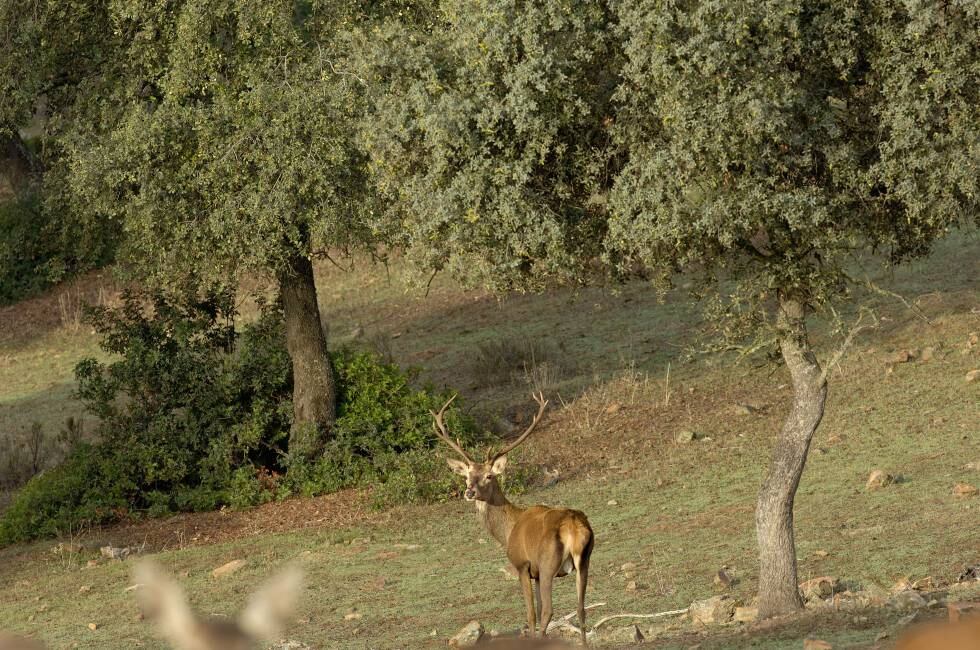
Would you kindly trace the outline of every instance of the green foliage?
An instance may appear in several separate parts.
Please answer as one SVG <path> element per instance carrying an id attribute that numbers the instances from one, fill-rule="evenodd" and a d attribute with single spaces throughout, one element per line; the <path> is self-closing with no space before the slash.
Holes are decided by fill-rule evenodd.
<path id="1" fill-rule="evenodd" d="M 22 193 L 14 199 L 0 202 L 0 304 L 14 302 L 31 295 L 78 271 L 102 265 L 111 260 L 113 253 L 112 237 L 108 237 L 95 241 L 85 237 L 81 228 L 68 217 L 46 208 L 37 192 L 32 190 Z"/>
<path id="2" fill-rule="evenodd" d="M 132 62 L 127 79 L 117 81 L 110 103 L 114 108 L 97 133 L 86 124 L 93 112 L 79 116 L 66 182 L 73 202 L 83 214 L 113 218 L 127 226 L 126 256 L 144 273 L 163 285 L 188 276 L 224 280 L 249 269 L 274 274 L 285 269 L 290 259 L 309 255 L 317 248 L 344 249 L 377 242 L 382 234 L 363 217 L 371 208 L 364 180 L 364 158 L 354 145 L 351 123 L 361 106 L 362 84 L 344 68 L 348 46 L 341 27 L 358 16 L 354 3 L 300 7 L 290 2 L 247 4 L 224 0 L 204 4 L 186 1 L 151 8 L 134 0 L 109 5 L 110 19 L 127 25 L 118 46 Z"/>
<path id="3" fill-rule="evenodd" d="M 731 304 L 715 313 L 739 316 L 755 311 L 777 292 L 815 309 L 849 295 L 846 266 L 858 252 L 884 250 L 896 261 L 927 252 L 936 237 L 980 214 L 977 147 L 980 125 L 980 12 L 966 3 L 915 7 L 888 2 L 842 3 L 703 1 L 689 6 L 651 0 L 619 6 L 626 54 L 617 135 L 630 157 L 611 194 L 609 257 L 621 256 L 621 264 L 705 269 L 709 275 L 719 270 L 739 280 Z M 756 328 L 769 326 L 767 319 L 755 318 Z"/>
<path id="4" fill-rule="evenodd" d="M 314 495 L 354 486 L 379 486 L 375 499 L 378 505 L 439 500 L 459 490 L 437 452 L 429 410 L 440 407 L 449 394 L 414 386 L 415 375 L 368 353 L 341 350 L 332 355 L 340 393 L 340 408 L 335 428 L 322 456 L 312 460 L 289 456 L 288 436 L 292 419 L 292 368 L 285 346 L 283 316 L 277 305 L 262 305 L 261 316 L 238 333 L 234 327 L 234 301 L 230 291 L 216 290 L 206 293 L 126 293 L 120 309 L 97 308 L 89 316 L 113 362 L 85 359 L 76 366 L 77 396 L 101 422 L 96 446 L 81 445 L 60 467 L 40 475 L 25 486 L 0 522 L 0 544 L 130 516 L 158 516 L 169 512 L 211 510 L 224 505 L 247 507 L 297 493 Z M 447 422 L 465 443 L 483 442 L 472 422 L 455 408 L 447 412 Z"/>
<path id="5" fill-rule="evenodd" d="M 379 190 L 387 201 L 387 220 L 397 224 L 400 240 L 413 260 L 426 269 L 447 269 L 462 280 L 501 288 L 539 286 L 550 279 L 578 278 L 588 273 L 590 259 L 598 253 L 605 229 L 603 194 L 616 164 L 610 130 L 619 49 L 613 29 L 613 17 L 605 2 L 567 1 L 462 0 L 443 3 L 435 28 L 390 23 L 363 35 L 358 43 L 361 71 L 371 90 L 370 108 L 360 133 Z"/>
<path id="6" fill-rule="evenodd" d="M 119 460 L 101 449 L 82 444 L 62 464 L 35 477 L 17 493 L 15 499 L 0 519 L 0 545 L 74 532 L 83 526 L 114 520 L 128 508 L 128 484 L 122 480 L 125 467 L 118 464 Z"/>
<path id="7" fill-rule="evenodd" d="M 450 395 L 428 388 L 413 388 L 415 375 L 366 352 L 339 351 L 333 358 L 340 391 L 338 417 L 333 434 L 322 457 L 312 462 L 291 460 L 286 478 L 291 490 L 310 495 L 356 486 L 377 486 L 374 496 L 376 505 L 425 502 L 441 500 L 457 492 L 458 485 L 435 450 L 438 441 L 432 433 L 430 410 L 438 410 Z M 473 421 L 465 416 L 454 406 L 445 413 L 446 424 L 466 445 L 490 441 L 477 433 Z"/>

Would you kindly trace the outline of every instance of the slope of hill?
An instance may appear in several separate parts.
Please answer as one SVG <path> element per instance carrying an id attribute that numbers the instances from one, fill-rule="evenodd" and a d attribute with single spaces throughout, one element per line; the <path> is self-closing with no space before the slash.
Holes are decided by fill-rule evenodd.
<path id="1" fill-rule="evenodd" d="M 680 353 L 691 342 L 697 314 L 678 293 L 661 305 L 647 288 L 636 283 L 611 292 L 593 289 L 500 299 L 466 292 L 438 278 L 427 297 L 408 289 L 400 270 L 365 265 L 347 273 L 329 265 L 319 268 L 321 296 L 334 343 L 372 346 L 400 362 L 420 366 L 426 379 L 460 387 L 474 410 L 502 429 L 520 419 L 531 387 L 542 387 L 558 404 L 517 461 L 560 471 L 558 484 L 533 490 L 519 501 L 570 505 L 587 512 L 598 535 L 588 601 L 607 603 L 590 616 L 675 609 L 718 592 L 711 578 L 723 564 L 739 579 L 730 593 L 746 601 L 753 595 L 756 565 L 752 518 L 754 499 L 774 435 L 789 404 L 783 369 L 712 358 L 683 363 Z M 0 550 L 0 601 L 0 628 L 35 633 L 56 648 L 163 648 L 147 625 L 136 620 L 136 605 L 127 591 L 129 562 L 99 560 L 98 545 L 143 545 L 182 578 L 199 610 L 217 614 L 235 611 L 253 584 L 285 561 L 299 561 L 309 572 L 309 586 L 292 637 L 322 648 L 416 648 L 437 646 L 472 618 L 500 631 L 516 628 L 524 615 L 517 584 L 504 573 L 505 556 L 478 526 L 470 504 L 460 502 L 371 512 L 357 492 L 266 506 L 251 511 L 191 515 L 97 531 L 66 531 L 66 541 L 52 553 L 53 542 Z M 944 241 L 931 259 L 873 280 L 906 297 L 912 309 L 885 295 L 875 299 L 883 317 L 881 329 L 862 337 L 832 375 L 830 401 L 799 491 L 796 519 L 801 578 L 833 575 L 855 590 L 885 594 L 901 576 L 949 581 L 966 565 L 980 562 L 979 499 L 953 496 L 956 482 L 980 485 L 980 382 L 967 382 L 967 373 L 980 367 L 980 245 L 974 233 Z M 79 407 L 70 400 L 71 366 L 97 348 L 91 335 L 58 312 L 58 291 L 0 312 L 0 435 L 38 422 L 53 430 Z M 882 632 L 894 632 L 900 614 L 886 609 L 811 612 L 799 620 L 699 633 L 683 622 L 655 627 L 668 646 L 799 648 L 803 637 L 814 633 L 842 647 L 872 647 Z M 885 489 L 867 492 L 863 483 L 874 468 L 902 478 Z M 572 582 L 558 581 L 555 608 L 563 614 L 575 606 Z M 248 561 L 238 573 L 215 580 L 210 569 L 239 557 Z M 680 430 L 698 431 L 701 439 L 683 444 L 675 440 Z M 902 350 L 919 350 L 915 361 L 892 363 Z M 97 279 L 81 289 L 98 299 Z"/>

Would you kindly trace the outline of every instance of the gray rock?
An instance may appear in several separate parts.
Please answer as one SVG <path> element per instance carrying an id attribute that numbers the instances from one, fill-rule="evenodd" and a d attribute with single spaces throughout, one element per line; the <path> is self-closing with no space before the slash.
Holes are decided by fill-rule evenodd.
<path id="1" fill-rule="evenodd" d="M 696 601 L 690 605 L 688 614 L 692 622 L 707 625 L 714 625 L 726 623 L 732 620 L 737 604 L 735 599 L 727 595 L 721 595 L 700 601 Z"/>
<path id="2" fill-rule="evenodd" d="M 758 617 L 758 607 L 736 607 L 733 618 L 735 622 L 748 623 L 755 622 Z"/>
<path id="3" fill-rule="evenodd" d="M 895 478 L 891 475 L 881 470 L 875 469 L 869 476 L 866 483 L 866 490 L 871 491 L 885 487 L 895 482 Z"/>
<path id="4" fill-rule="evenodd" d="M 615 643 L 619 644 L 634 643 L 639 643 L 644 641 L 645 637 L 637 625 L 633 624 L 625 627 L 609 627 L 605 629 L 600 628 L 599 637 L 603 643 Z"/>
<path id="5" fill-rule="evenodd" d="M 472 620 L 448 641 L 448 645 L 454 647 L 470 647 L 476 645 L 483 636 L 485 631 L 483 625 L 478 621 Z"/>
<path id="6" fill-rule="evenodd" d="M 675 441 L 679 443 L 684 444 L 697 440 L 703 439 L 704 435 L 698 432 L 686 429 L 678 432 L 675 437 Z"/>
<path id="7" fill-rule="evenodd" d="M 302 642 L 294 640 L 281 640 L 269 646 L 268 650 L 313 650 L 312 647 Z"/>
<path id="8" fill-rule="evenodd" d="M 914 590 L 908 590 L 897 593 L 889 599 L 888 604 L 892 607 L 899 610 L 907 610 L 918 609 L 926 607 L 927 602 L 923 596 Z"/>

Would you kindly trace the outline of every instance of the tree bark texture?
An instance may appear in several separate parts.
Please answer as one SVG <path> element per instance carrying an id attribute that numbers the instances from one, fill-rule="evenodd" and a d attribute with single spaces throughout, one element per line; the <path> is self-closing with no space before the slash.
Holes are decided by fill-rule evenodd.
<path id="1" fill-rule="evenodd" d="M 807 310 L 801 302 L 784 296 L 780 300 L 777 327 L 781 352 L 791 376 L 793 388 L 793 403 L 775 445 L 768 473 L 758 495 L 756 511 L 756 526 L 760 563 L 758 602 L 759 619 L 763 619 L 796 611 L 803 606 L 798 586 L 793 516 L 794 499 L 805 464 L 810 443 L 823 415 L 827 394 L 827 385 L 809 342 L 805 319 Z"/>
<path id="2" fill-rule="evenodd" d="M 286 342 L 293 369 L 293 397 L 294 419 L 289 441 L 290 456 L 308 459 L 314 457 L 321 450 L 333 427 L 336 416 L 336 385 L 325 334 L 321 323 L 312 264 L 308 257 L 298 256 L 291 259 L 288 268 L 280 274 L 280 289 L 285 318 Z"/>

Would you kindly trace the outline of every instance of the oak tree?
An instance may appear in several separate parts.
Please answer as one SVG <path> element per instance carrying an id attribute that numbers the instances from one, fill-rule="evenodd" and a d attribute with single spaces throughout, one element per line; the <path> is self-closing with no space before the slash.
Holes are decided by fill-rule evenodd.
<path id="1" fill-rule="evenodd" d="M 934 4 L 857 0 L 831 3 L 784 0 L 643 0 L 603 3 L 568 0 L 446 1 L 432 31 L 387 28 L 373 32 L 363 73 L 375 90 L 363 138 L 378 187 L 388 200 L 387 217 L 399 224 L 408 255 L 426 269 L 446 269 L 465 280 L 499 289 L 541 286 L 549 280 L 586 281 L 597 268 L 623 276 L 641 270 L 667 282 L 676 270 L 703 276 L 698 289 L 712 291 L 706 303 L 722 331 L 774 343 L 792 379 L 794 397 L 758 498 L 756 522 L 760 559 L 759 606 L 763 618 L 799 608 L 792 507 L 812 437 L 825 411 L 827 375 L 811 346 L 807 321 L 851 300 L 848 263 L 870 251 L 895 264 L 929 252 L 931 243 L 954 227 L 977 219 L 980 106 L 980 9 L 965 1 Z"/>

